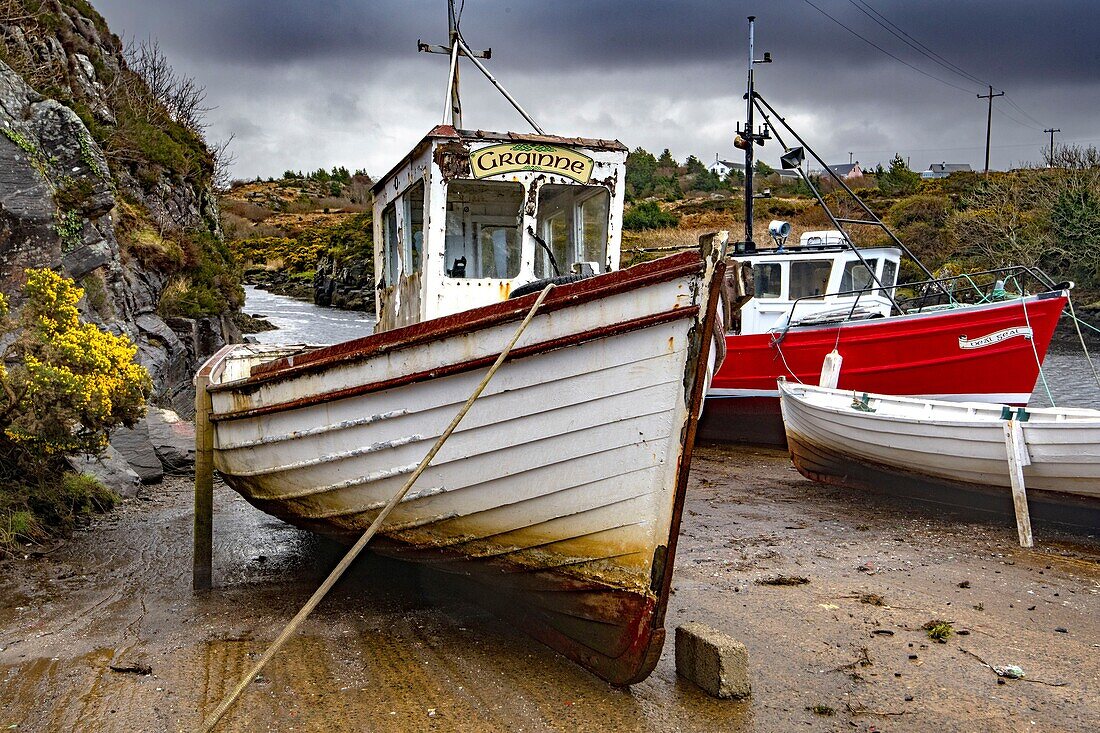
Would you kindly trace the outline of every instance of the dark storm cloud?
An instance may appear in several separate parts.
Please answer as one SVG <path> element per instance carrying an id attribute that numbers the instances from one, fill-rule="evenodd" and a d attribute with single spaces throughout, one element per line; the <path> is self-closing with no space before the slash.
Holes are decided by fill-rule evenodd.
<path id="1" fill-rule="evenodd" d="M 464 32 L 471 44 L 516 52 L 509 65 L 518 69 L 542 68 L 548 62 L 568 69 L 582 64 L 616 68 L 723 63 L 723 59 L 744 57 L 744 18 L 749 11 L 758 13 L 760 42 L 789 60 L 831 70 L 866 63 L 885 65 L 896 63 L 839 27 L 803 0 L 777 0 L 762 3 L 715 0 L 646 1 L 592 0 L 585 2 L 507 2 L 470 0 L 463 14 Z M 442 43 L 446 33 L 443 1 L 361 0 L 237 0 L 204 2 L 103 0 L 98 4 L 109 15 L 181 47 L 232 63 L 285 64 L 328 58 L 370 63 L 407 52 L 415 37 Z M 931 0 L 892 2 L 868 0 L 867 5 L 943 57 L 982 78 L 1007 74 L 1017 79 L 1094 78 L 1100 57 L 1095 35 L 1100 19 L 1100 3 L 1090 0 L 1039 3 L 998 0 Z M 849 0 L 815 0 L 814 4 L 854 30 L 937 75 L 958 82 L 960 78 L 921 57 Z"/>
<path id="2" fill-rule="evenodd" d="M 1010 93 L 995 105 L 993 164 L 1000 167 L 1038 158 L 1044 126 L 1061 126 L 1066 140 L 1100 142 L 1100 46 L 1093 37 L 1100 24 L 1100 3 L 1089 0 L 1037 3 L 1008 0 L 812 0 L 814 5 L 924 73 L 919 73 L 850 34 L 803 0 L 564 1 L 550 2 L 467 0 L 462 18 L 463 33 L 473 48 L 493 47 L 492 69 L 549 129 L 565 133 L 607 136 L 657 149 L 670 146 L 676 156 L 734 154 L 728 145 L 734 122 L 742 116 L 747 13 L 758 15 L 757 49 L 771 51 L 776 63 L 758 69 L 762 92 L 799 123 L 828 157 L 846 162 L 849 150 L 864 162 L 888 161 L 894 151 L 913 156 L 914 167 L 947 158 L 981 164 L 986 107 L 976 96 L 987 82 Z M 415 53 L 416 39 L 442 44 L 447 33 L 444 1 L 302 0 L 97 0 L 113 29 L 128 38 L 156 37 L 175 65 L 208 87 L 215 136 L 234 134 L 241 176 L 338 163 L 382 169 L 440 117 L 446 60 Z M 481 127 L 517 128 L 517 116 L 465 65 L 462 82 L 468 122 Z M 873 21 L 874 11 L 972 77 L 957 74 L 920 53 Z"/>

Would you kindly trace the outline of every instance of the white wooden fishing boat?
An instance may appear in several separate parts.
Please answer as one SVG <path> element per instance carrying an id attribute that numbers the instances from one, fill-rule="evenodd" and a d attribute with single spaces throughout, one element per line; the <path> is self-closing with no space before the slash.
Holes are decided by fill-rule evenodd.
<path id="1" fill-rule="evenodd" d="M 208 421 L 213 465 L 229 485 L 257 507 L 297 525 L 349 542 L 357 539 L 404 484 L 482 379 L 548 281 L 556 283 L 504 364 L 415 485 L 384 521 L 371 549 L 458 575 L 477 598 L 514 620 L 542 641 L 613 683 L 628 684 L 646 678 L 661 655 L 663 620 L 697 421 L 722 328 L 715 328 L 726 237 L 710 238 L 705 249 L 618 270 L 627 148 L 617 141 L 464 130 L 456 123 L 437 126 L 374 186 L 378 325 L 374 335 L 338 345 L 268 353 L 254 345 L 228 346 L 203 365 L 198 376 L 201 426 Z M 462 38 L 452 31 L 452 75 Z"/>
<path id="2" fill-rule="evenodd" d="M 608 680 L 625 684 L 644 678 L 656 663 L 663 641 L 663 621 L 697 415 L 703 397 L 721 264 L 689 253 L 554 289 L 507 362 L 420 480 L 383 526 L 375 550 L 466 576 L 536 636 Z M 264 353 L 249 345 L 227 347 L 203 366 L 199 377 L 210 382 L 215 466 L 228 484 L 257 507 L 295 524 L 347 541 L 358 536 L 399 488 L 483 376 L 537 296 L 531 295 L 345 343 L 262 362 Z"/>
<path id="3" fill-rule="evenodd" d="M 778 381 L 783 418 L 792 462 L 806 477 L 825 483 L 870 488 L 898 483 L 892 479 L 907 479 L 905 486 L 923 485 L 936 492 L 937 499 L 967 505 L 967 500 L 954 501 L 941 490 L 950 487 L 998 495 L 1000 507 L 1011 507 L 1011 483 L 1005 425 L 1010 418 L 1021 427 L 1026 454 L 1022 473 L 1029 500 L 1088 505 L 1100 499 L 1100 410 L 1072 408 L 1020 408 L 881 395 Z"/>

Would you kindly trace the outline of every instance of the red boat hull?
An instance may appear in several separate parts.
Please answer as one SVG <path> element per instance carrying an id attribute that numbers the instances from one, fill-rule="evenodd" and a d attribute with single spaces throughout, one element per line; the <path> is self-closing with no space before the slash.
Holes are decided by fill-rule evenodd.
<path id="1" fill-rule="evenodd" d="M 785 445 L 776 381 L 779 376 L 817 385 L 825 357 L 835 346 L 843 358 L 838 387 L 870 392 L 1011 404 L 1026 404 L 1039 376 L 1039 369 L 1068 296 L 1061 290 L 1012 301 L 965 307 L 953 310 L 790 329 L 780 339 L 777 333 L 726 336 L 727 356 L 712 382 L 699 430 L 700 438 L 738 442 Z"/>

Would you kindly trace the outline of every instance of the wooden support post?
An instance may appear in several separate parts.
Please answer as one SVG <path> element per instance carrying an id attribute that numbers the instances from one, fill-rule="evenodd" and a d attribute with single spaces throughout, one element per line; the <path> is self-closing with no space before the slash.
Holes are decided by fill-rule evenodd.
<path id="1" fill-rule="evenodd" d="M 1004 428 L 1012 493 L 1020 545 L 1026 548 L 1034 547 L 1034 543 L 1027 502 L 1023 471 L 1023 467 L 1031 464 L 1020 422 L 1013 418 L 1004 423 Z"/>
<path id="2" fill-rule="evenodd" d="M 207 389 L 210 383 L 209 375 L 201 373 L 196 378 L 196 428 L 195 432 L 196 448 L 194 496 L 193 581 L 193 590 L 209 590 L 212 584 L 213 464 L 213 431 L 209 418 L 212 408 L 210 395 Z"/>

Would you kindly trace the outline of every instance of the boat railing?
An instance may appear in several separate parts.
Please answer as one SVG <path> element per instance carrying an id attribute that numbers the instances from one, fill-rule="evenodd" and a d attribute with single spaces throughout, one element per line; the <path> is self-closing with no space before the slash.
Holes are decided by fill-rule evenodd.
<path id="1" fill-rule="evenodd" d="M 1042 290 L 1053 290 L 1064 289 L 1039 268 L 1022 265 L 1013 265 L 997 268 L 899 284 L 898 288 L 914 291 L 914 295 L 899 301 L 905 313 L 910 313 L 933 307 L 977 304 L 1025 296 L 1036 285 Z M 1010 286 L 1015 287 L 1016 295 L 1012 294 L 1006 289 Z"/>
<path id="2" fill-rule="evenodd" d="M 926 309 L 939 309 L 993 302 L 1024 296 L 1029 292 L 1023 286 L 1023 282 L 1034 282 L 1047 291 L 1062 289 L 1068 285 L 1055 283 L 1042 269 L 1021 265 L 1016 265 L 904 283 L 888 286 L 868 286 L 860 288 L 799 297 L 793 301 L 787 317 L 779 329 L 781 339 L 789 327 L 796 324 L 795 317 L 799 304 L 805 301 L 820 303 L 826 298 L 855 297 L 846 315 L 841 307 L 837 309 L 837 321 L 854 320 L 861 297 L 881 293 L 893 302 L 894 292 L 900 289 L 916 290 L 918 294 L 902 300 L 891 306 L 891 311 L 900 314 L 921 312 Z M 1009 293 L 1006 289 L 1011 283 L 1015 288 L 1016 294 Z"/>

